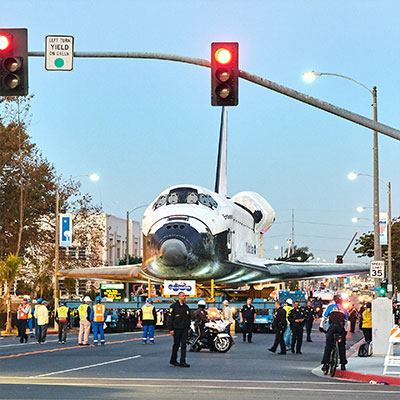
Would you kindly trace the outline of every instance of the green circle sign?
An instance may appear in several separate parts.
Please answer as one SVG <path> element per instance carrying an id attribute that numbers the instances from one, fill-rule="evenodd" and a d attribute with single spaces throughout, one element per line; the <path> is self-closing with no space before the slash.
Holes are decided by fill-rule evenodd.
<path id="1" fill-rule="evenodd" d="M 61 58 L 57 58 L 56 60 L 55 58 L 54 65 L 58 68 L 62 68 L 64 65 L 64 60 Z"/>

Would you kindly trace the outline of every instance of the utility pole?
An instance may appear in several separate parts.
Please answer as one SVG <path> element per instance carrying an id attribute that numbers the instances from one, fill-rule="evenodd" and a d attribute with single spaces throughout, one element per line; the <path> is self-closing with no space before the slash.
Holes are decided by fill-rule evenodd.
<path id="1" fill-rule="evenodd" d="M 292 209 L 292 221 L 291 238 L 291 256 L 294 252 L 294 246 L 293 248 L 294 244 L 294 209 Z"/>

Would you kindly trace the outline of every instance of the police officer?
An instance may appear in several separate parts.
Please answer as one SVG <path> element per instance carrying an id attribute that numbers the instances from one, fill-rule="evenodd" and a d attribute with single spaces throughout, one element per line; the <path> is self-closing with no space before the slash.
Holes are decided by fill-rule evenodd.
<path id="1" fill-rule="evenodd" d="M 327 373 L 329 366 L 329 361 L 330 355 L 334 341 L 333 337 L 335 333 L 342 335 L 342 340 L 338 343 L 339 349 L 339 354 L 341 366 L 341 370 L 346 370 L 345 364 L 347 364 L 346 355 L 346 350 L 345 346 L 346 342 L 346 333 L 348 316 L 347 311 L 341 304 L 342 302 L 340 295 L 334 295 L 334 303 L 329 305 L 326 310 L 321 321 L 319 330 L 324 333 L 325 322 L 329 321 L 329 327 L 326 334 L 326 343 L 322 363 L 322 372 Z"/>
<path id="2" fill-rule="evenodd" d="M 300 306 L 298 301 L 294 301 L 294 308 L 290 312 L 288 318 L 290 323 L 290 327 L 292 331 L 292 335 L 291 348 L 292 353 L 295 353 L 295 345 L 296 347 L 296 354 L 302 354 L 301 350 L 303 335 L 303 330 L 305 318 L 304 311 Z"/>
<path id="3" fill-rule="evenodd" d="M 267 349 L 275 354 L 275 352 L 279 343 L 281 351 L 277 354 L 286 354 L 286 347 L 284 341 L 284 331 L 286 330 L 287 324 L 286 313 L 285 309 L 281 306 L 281 302 L 276 300 L 275 305 L 276 309 L 274 311 L 274 315 L 272 323 L 272 328 L 275 333 L 275 340 L 273 346 Z"/>
<path id="4" fill-rule="evenodd" d="M 105 306 L 101 302 L 101 297 L 97 295 L 96 299 L 96 303 L 91 310 L 90 319 L 92 322 L 92 326 L 94 341 L 94 345 L 97 346 L 98 344 L 98 336 L 100 332 L 100 341 L 102 346 L 106 345 L 105 344 L 104 329 L 104 324 L 107 317 L 107 312 Z"/>
<path id="5" fill-rule="evenodd" d="M 190 365 L 186 363 L 186 342 L 190 325 L 190 312 L 189 308 L 185 302 L 186 297 L 184 292 L 179 292 L 178 297 L 178 301 L 175 301 L 170 307 L 168 313 L 168 319 L 167 323 L 168 329 L 174 340 L 170 361 L 171 365 L 183 367 L 190 367 Z M 180 363 L 177 362 L 177 354 L 180 346 L 181 352 Z"/>
<path id="6" fill-rule="evenodd" d="M 252 303 L 252 299 L 250 296 L 248 299 L 247 297 L 246 305 L 242 306 L 240 310 L 240 321 L 243 325 L 242 331 L 243 333 L 243 342 L 246 342 L 246 334 L 248 339 L 248 343 L 252 343 L 252 336 L 254 328 L 255 321 L 256 315 L 256 311 L 254 307 L 251 303 Z"/>
<path id="7" fill-rule="evenodd" d="M 195 310 L 194 319 L 195 325 L 198 330 L 199 337 L 199 341 L 204 335 L 204 330 L 205 324 L 208 320 L 208 317 L 206 309 L 206 303 L 203 299 L 198 302 L 198 307 L 196 311 Z"/>
<path id="8" fill-rule="evenodd" d="M 70 313 L 69 308 L 65 306 L 65 301 L 61 301 L 61 306 L 57 308 L 56 313 L 56 321 L 58 324 L 58 343 L 66 344 L 67 330 L 68 324 L 70 317 Z"/>
<path id="9" fill-rule="evenodd" d="M 312 342 L 311 337 L 311 333 L 312 327 L 316 312 L 315 311 L 314 307 L 312 307 L 311 302 L 312 301 L 307 301 L 307 305 L 304 309 L 304 313 L 305 323 L 307 338 L 307 342 Z"/>

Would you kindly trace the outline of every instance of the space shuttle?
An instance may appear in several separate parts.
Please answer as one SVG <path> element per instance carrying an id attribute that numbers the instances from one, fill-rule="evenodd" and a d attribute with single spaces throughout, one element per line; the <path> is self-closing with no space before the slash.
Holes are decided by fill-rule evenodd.
<path id="1" fill-rule="evenodd" d="M 212 278 L 217 285 L 236 286 L 247 284 L 272 283 L 294 280 L 367 273 L 369 269 L 368 265 L 277 261 L 266 259 L 263 237 L 275 221 L 275 212 L 269 203 L 258 193 L 247 191 L 241 192 L 231 197 L 227 197 L 227 109 L 222 106 L 216 178 L 214 191 L 191 184 L 173 186 L 163 191 L 147 208 L 142 219 L 143 241 L 143 263 L 138 265 L 99 267 L 59 271 L 59 276 L 64 277 L 98 279 L 115 281 L 144 282 L 150 279 L 154 282 L 162 282 L 167 279 L 179 280 L 194 279 L 197 283 L 209 284 Z"/>

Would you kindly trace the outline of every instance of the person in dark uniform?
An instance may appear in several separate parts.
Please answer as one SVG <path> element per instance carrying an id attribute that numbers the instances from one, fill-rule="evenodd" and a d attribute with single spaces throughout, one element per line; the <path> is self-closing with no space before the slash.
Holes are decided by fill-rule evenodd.
<path id="1" fill-rule="evenodd" d="M 204 330 L 205 324 L 208 320 L 208 316 L 206 308 L 206 303 L 203 299 L 198 302 L 198 307 L 194 315 L 194 320 L 196 328 L 198 331 L 198 337 L 200 341 L 204 335 Z"/>
<path id="2" fill-rule="evenodd" d="M 185 294 L 181 291 L 178 295 L 178 301 L 176 301 L 169 307 L 167 325 L 170 332 L 174 339 L 170 361 L 171 365 L 183 367 L 190 367 L 190 365 L 186 363 L 186 342 L 191 321 L 189 308 L 185 302 Z M 180 346 L 181 352 L 180 363 L 177 362 L 177 354 Z"/>
<path id="3" fill-rule="evenodd" d="M 302 354 L 301 349 L 303 337 L 303 330 L 305 318 L 304 311 L 300 306 L 298 301 L 294 301 L 294 308 L 290 312 L 288 317 L 290 325 L 292 332 L 292 336 L 291 349 L 292 353 L 295 353 L 295 345 L 296 347 L 296 354 Z"/>
<path id="4" fill-rule="evenodd" d="M 274 311 L 274 315 L 272 323 L 272 328 L 275 333 L 275 340 L 273 346 L 267 349 L 275 354 L 275 352 L 279 343 L 281 351 L 277 354 L 286 354 L 286 347 L 284 341 L 284 333 L 286 329 L 287 325 L 286 313 L 285 309 L 281 307 L 281 302 L 276 300 L 275 305 L 276 309 Z"/>
<path id="5" fill-rule="evenodd" d="M 400 306 L 396 300 L 394 300 L 393 305 L 394 323 L 398 325 L 400 324 Z"/>
<path id="6" fill-rule="evenodd" d="M 254 328 L 255 321 L 256 315 L 256 311 L 254 307 L 251 303 L 252 303 L 252 298 L 249 297 L 247 300 L 246 305 L 242 306 L 240 310 L 240 321 L 243 325 L 242 331 L 243 333 L 243 342 L 246 342 L 246 334 L 248 339 L 248 343 L 252 343 L 252 336 Z"/>
<path id="7" fill-rule="evenodd" d="M 305 323 L 307 338 L 307 342 L 312 342 L 311 337 L 311 333 L 313 322 L 315 318 L 316 313 L 314 307 L 312 307 L 311 302 L 312 301 L 307 301 L 307 304 L 304 310 Z"/>
<path id="8" fill-rule="evenodd" d="M 356 322 L 359 317 L 358 312 L 354 304 L 352 304 L 350 309 L 348 311 L 348 316 L 350 323 L 350 332 L 352 333 L 356 332 L 355 331 Z"/>
<path id="9" fill-rule="evenodd" d="M 323 365 L 321 369 L 326 374 L 330 366 L 328 365 L 331 352 L 334 342 L 334 334 L 338 334 L 342 336 L 342 340 L 338 343 L 340 360 L 341 366 L 341 370 L 346 370 L 347 359 L 346 358 L 346 339 L 348 315 L 347 310 L 342 305 L 342 300 L 340 295 L 334 295 L 334 303 L 329 305 L 326 310 L 321 321 L 320 328 L 320 332 L 325 332 L 325 321 L 329 322 L 328 329 L 326 333 L 326 342 L 322 362 Z"/>

